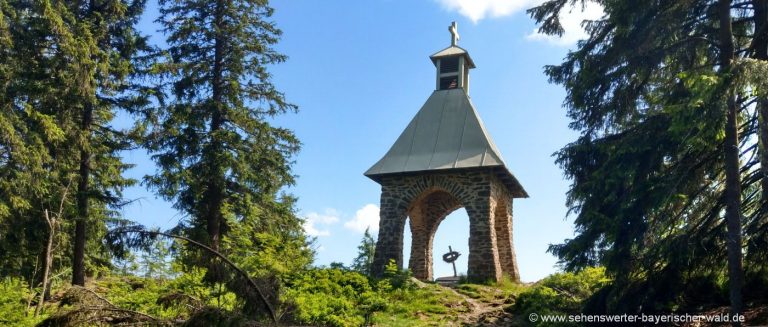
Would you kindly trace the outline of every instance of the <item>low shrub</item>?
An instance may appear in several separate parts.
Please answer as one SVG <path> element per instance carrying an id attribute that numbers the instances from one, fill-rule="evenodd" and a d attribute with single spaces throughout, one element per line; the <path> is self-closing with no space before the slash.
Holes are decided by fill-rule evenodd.
<path id="1" fill-rule="evenodd" d="M 515 304 L 509 309 L 516 315 L 525 319 L 528 324 L 527 318 L 530 314 L 534 313 L 540 316 L 545 315 L 558 315 L 577 314 L 581 312 L 584 301 L 610 281 L 605 274 L 605 269 L 601 267 L 589 268 L 577 273 L 559 273 L 548 276 L 518 295 Z M 563 323 L 542 322 L 540 319 L 536 325 L 543 326 L 567 326 L 573 324 Z"/>
<path id="2" fill-rule="evenodd" d="M 0 325 L 5 326 L 33 326 L 38 322 L 42 320 L 42 317 L 34 317 L 34 307 L 28 306 L 35 295 L 30 291 L 26 283 L 22 279 L 6 277 L 0 281 L 0 314 Z"/>
<path id="3" fill-rule="evenodd" d="M 294 307 L 291 318 L 298 323 L 328 326 L 358 326 L 366 324 L 372 312 L 383 310 L 386 302 L 378 291 L 372 287 L 367 277 L 359 273 L 340 269 L 331 268 L 329 269 L 312 269 L 293 279 L 287 287 L 285 297 Z"/>

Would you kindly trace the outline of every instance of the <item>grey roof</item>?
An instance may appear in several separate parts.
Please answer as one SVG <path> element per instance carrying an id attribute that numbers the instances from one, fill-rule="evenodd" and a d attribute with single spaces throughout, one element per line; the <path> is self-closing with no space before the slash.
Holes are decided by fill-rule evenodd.
<path id="1" fill-rule="evenodd" d="M 466 58 L 467 62 L 469 68 L 476 68 L 476 67 L 473 61 L 466 50 L 460 47 L 456 46 L 451 46 L 444 49 L 430 56 L 430 58 L 435 65 L 438 58 L 453 56 L 458 55 L 462 55 Z"/>
<path id="2" fill-rule="evenodd" d="M 485 128 L 469 98 L 462 88 L 434 91 L 426 102 L 383 158 L 370 168 L 365 175 L 377 181 L 380 175 L 471 168 L 491 168 L 497 172 L 502 180 L 510 189 L 515 197 L 527 197 L 526 193 L 515 177 L 507 169 L 499 151 Z"/>

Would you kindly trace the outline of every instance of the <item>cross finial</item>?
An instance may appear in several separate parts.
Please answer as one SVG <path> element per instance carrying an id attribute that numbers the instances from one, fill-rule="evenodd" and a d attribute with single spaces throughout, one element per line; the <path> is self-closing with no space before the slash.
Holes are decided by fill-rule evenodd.
<path id="1" fill-rule="evenodd" d="M 457 46 L 458 41 L 460 37 L 459 36 L 457 28 L 457 24 L 454 20 L 449 28 L 449 32 L 450 32 L 452 36 L 451 45 L 453 46 Z"/>

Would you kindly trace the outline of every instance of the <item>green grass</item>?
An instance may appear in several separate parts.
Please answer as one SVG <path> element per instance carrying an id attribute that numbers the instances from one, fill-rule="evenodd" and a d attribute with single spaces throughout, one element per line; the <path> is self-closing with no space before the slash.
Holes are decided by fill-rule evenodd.
<path id="1" fill-rule="evenodd" d="M 452 289 L 432 283 L 418 282 L 405 275 L 403 284 L 397 288 L 390 285 L 399 278 L 384 279 L 371 286 L 366 277 L 356 273 L 331 269 L 318 269 L 306 273 L 306 278 L 294 280 L 291 289 L 286 288 L 284 298 L 288 306 L 293 305 L 298 310 L 293 313 L 297 319 L 296 323 L 303 323 L 311 325 L 358 326 L 365 320 L 366 312 L 376 311 L 371 314 L 369 322 L 376 326 L 459 326 L 466 322 L 474 307 L 467 298 L 471 298 L 478 302 L 491 303 L 495 306 L 508 306 L 527 286 L 505 281 L 493 285 L 461 284 Z M 163 280 L 130 276 L 108 276 L 88 283 L 91 289 L 120 308 L 141 312 L 163 319 L 187 319 L 190 315 L 190 311 L 178 306 L 165 307 L 159 304 L 159 299 L 170 293 L 182 293 L 199 300 L 204 305 L 237 311 L 235 295 L 225 292 L 219 298 L 215 288 L 207 287 L 199 282 L 201 276 L 187 274 L 171 279 Z M 50 303 L 50 312 L 64 313 L 54 303 Z M 15 311 L 23 312 L 24 303 L 13 301 L 20 309 Z M 25 290 L 24 286 L 12 285 L 13 289 Z M 373 304 L 378 309 L 365 309 Z"/>
<path id="2" fill-rule="evenodd" d="M 518 295 L 528 289 L 530 286 L 509 281 L 504 279 L 502 282 L 490 285 L 463 283 L 454 288 L 455 292 L 450 289 L 431 283 L 422 284 L 419 288 L 408 290 L 395 290 L 387 296 L 388 304 L 386 310 L 374 314 L 372 321 L 376 326 L 458 326 L 471 312 L 471 306 L 461 295 L 474 299 L 478 302 L 493 303 L 505 306 L 511 306 Z"/>
<path id="3" fill-rule="evenodd" d="M 424 286 L 410 290 L 394 290 L 386 297 L 389 302 L 385 311 L 375 313 L 372 320 L 377 326 L 443 326 L 447 323 L 459 321 L 462 314 L 470 312 L 470 306 L 464 299 L 450 290 L 434 284 L 425 284 Z"/>
<path id="4" fill-rule="evenodd" d="M 512 301 L 521 293 L 530 287 L 527 285 L 513 282 L 506 278 L 500 282 L 495 284 L 489 285 L 466 283 L 459 284 L 456 288 L 456 291 L 464 295 L 482 302 Z"/>

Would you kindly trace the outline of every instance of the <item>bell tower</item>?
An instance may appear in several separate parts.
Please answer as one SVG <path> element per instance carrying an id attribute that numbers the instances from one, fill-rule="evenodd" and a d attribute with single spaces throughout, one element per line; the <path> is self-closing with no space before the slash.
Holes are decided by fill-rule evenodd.
<path id="1" fill-rule="evenodd" d="M 465 208 L 470 221 L 469 230 L 456 238 L 468 237 L 469 252 L 467 278 L 475 282 L 498 281 L 505 275 L 516 281 L 519 277 L 512 237 L 512 206 L 514 198 L 526 198 L 528 194 L 507 167 L 468 96 L 469 70 L 476 68 L 467 51 L 457 46 L 459 36 L 455 21 L 449 28 L 451 35 L 451 45 L 429 57 L 437 69 L 436 88 L 386 154 L 364 174 L 381 185 L 379 233 L 372 270 L 373 275 L 381 276 L 387 263 L 394 261 L 401 269 L 403 265 L 403 238 L 405 222 L 409 219 L 412 238 L 409 268 L 415 277 L 422 280 L 432 280 L 432 243 L 438 227 L 447 215 L 460 208 Z"/>
<path id="2" fill-rule="evenodd" d="M 474 63 L 466 50 L 458 46 L 459 35 L 456 22 L 453 22 L 449 28 L 451 35 L 451 46 L 433 54 L 430 58 L 436 67 L 436 90 L 444 90 L 456 88 L 462 88 L 468 95 L 469 89 L 469 70 L 475 68 Z"/>

